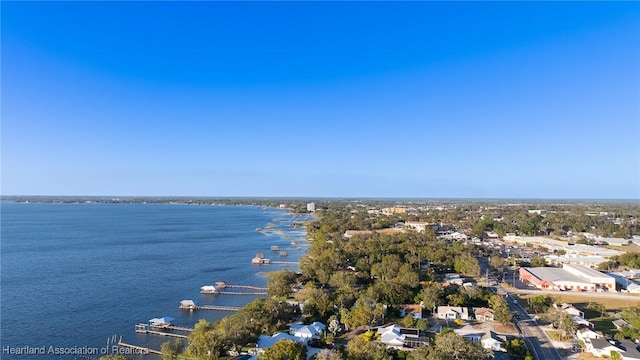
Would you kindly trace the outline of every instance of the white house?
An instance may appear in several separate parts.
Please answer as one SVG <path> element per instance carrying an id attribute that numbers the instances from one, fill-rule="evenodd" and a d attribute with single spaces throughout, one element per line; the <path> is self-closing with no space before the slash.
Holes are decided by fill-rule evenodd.
<path id="1" fill-rule="evenodd" d="M 442 306 L 439 306 L 437 310 L 437 317 L 441 319 L 456 319 L 469 320 L 469 311 L 467 307 Z"/>
<path id="2" fill-rule="evenodd" d="M 323 331 L 325 330 L 326 326 L 325 324 L 319 322 L 315 322 L 309 325 L 297 324 L 292 324 L 290 327 L 290 334 L 296 337 L 308 340 L 314 338 L 319 338 Z"/>
<path id="3" fill-rule="evenodd" d="M 268 335 L 260 335 L 257 344 L 257 348 L 259 352 L 264 350 L 264 349 L 272 347 L 277 341 L 282 340 L 293 340 L 304 344 L 304 340 L 298 337 L 285 333 L 280 333 L 280 332 L 270 336 Z"/>
<path id="4" fill-rule="evenodd" d="M 503 348 L 503 344 L 507 341 L 505 337 L 501 335 L 498 335 L 492 331 L 488 331 L 482 338 L 481 343 L 484 349 L 490 349 L 494 351 L 507 351 Z"/>
<path id="5" fill-rule="evenodd" d="M 429 339 L 426 337 L 420 337 L 420 330 L 413 328 L 406 328 L 395 325 L 391 325 L 386 327 L 381 327 L 376 330 L 379 335 L 379 341 L 389 347 L 395 348 L 406 347 L 418 347 L 422 345 L 428 344 Z"/>
<path id="6" fill-rule="evenodd" d="M 602 332 L 597 332 L 593 330 L 588 327 L 580 327 L 576 332 L 576 337 L 580 340 L 584 341 L 585 343 L 588 342 L 593 339 L 598 339 L 603 338 L 603 336 Z"/>
<path id="7" fill-rule="evenodd" d="M 621 348 L 613 344 L 605 339 L 593 339 L 589 342 L 585 342 L 588 351 L 592 354 L 597 357 L 610 357 L 611 351 L 615 351 L 621 353 L 624 351 Z"/>
<path id="8" fill-rule="evenodd" d="M 380 336 L 379 341 L 386 345 L 390 347 L 402 347 L 406 336 L 400 332 L 400 327 L 396 325 L 389 325 L 391 326 L 378 328 L 377 332 Z"/>

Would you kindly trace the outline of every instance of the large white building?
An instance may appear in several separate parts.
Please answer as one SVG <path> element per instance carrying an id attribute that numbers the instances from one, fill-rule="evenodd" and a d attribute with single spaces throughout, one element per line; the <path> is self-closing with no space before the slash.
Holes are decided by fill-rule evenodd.
<path id="1" fill-rule="evenodd" d="M 520 268 L 520 279 L 524 281 L 528 281 L 540 289 L 564 290 L 583 291 L 599 291 L 604 290 L 611 291 L 615 291 L 615 279 L 612 277 L 590 268 L 579 265 L 570 265 L 566 264 L 561 268 L 542 267 L 530 268 Z"/>

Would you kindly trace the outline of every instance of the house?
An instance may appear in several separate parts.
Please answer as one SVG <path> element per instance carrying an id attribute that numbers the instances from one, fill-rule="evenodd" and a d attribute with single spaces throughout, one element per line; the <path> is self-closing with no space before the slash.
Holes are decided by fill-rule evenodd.
<path id="1" fill-rule="evenodd" d="M 593 339 L 599 339 L 603 338 L 603 333 L 600 331 L 595 331 L 590 328 L 585 326 L 581 326 L 576 332 L 576 337 L 580 340 L 584 341 L 585 343 Z"/>
<path id="2" fill-rule="evenodd" d="M 619 347 L 623 349 L 624 351 L 622 354 L 622 359 L 625 360 L 640 360 L 640 351 L 638 351 L 638 344 L 637 344 L 632 341 L 628 339 L 624 339 L 619 341 Z"/>
<path id="3" fill-rule="evenodd" d="M 451 284 L 455 284 L 462 285 L 464 282 L 464 280 L 459 274 L 455 273 L 446 273 L 444 277 L 444 282 L 450 283 Z"/>
<path id="4" fill-rule="evenodd" d="M 612 350 L 617 352 L 622 353 L 624 350 L 617 346 L 612 342 L 603 338 L 601 339 L 593 339 L 589 342 L 584 343 L 586 344 L 587 351 L 597 357 L 609 357 Z"/>
<path id="5" fill-rule="evenodd" d="M 582 317 L 576 315 L 571 317 L 573 322 L 578 325 L 581 325 L 586 326 L 590 328 L 594 328 L 594 324 L 588 321 Z"/>
<path id="6" fill-rule="evenodd" d="M 271 336 L 267 335 L 260 335 L 257 344 L 257 348 L 259 352 L 271 347 L 279 340 L 293 340 L 304 344 L 304 340 L 289 334 L 283 333 L 277 333 Z"/>
<path id="7" fill-rule="evenodd" d="M 469 320 L 470 316 L 469 315 L 469 311 L 467 307 L 442 306 L 439 306 L 437 310 L 437 317 L 440 319 L 456 319 Z"/>
<path id="8" fill-rule="evenodd" d="M 474 316 L 476 320 L 481 321 L 494 321 L 494 310 L 493 310 L 489 308 L 473 308 Z"/>
<path id="9" fill-rule="evenodd" d="M 379 341 L 389 347 L 395 348 L 410 347 L 408 348 L 418 347 L 429 343 L 429 337 L 420 337 L 420 330 L 413 328 L 406 328 L 395 325 L 391 325 L 386 327 L 381 327 L 376 330 L 379 335 Z"/>
<path id="10" fill-rule="evenodd" d="M 623 330 L 624 328 L 629 326 L 629 323 L 622 319 L 619 319 L 612 322 L 614 326 L 615 326 L 617 330 Z"/>
<path id="11" fill-rule="evenodd" d="M 398 306 L 400 310 L 400 316 L 403 317 L 410 315 L 415 319 L 422 319 L 422 311 L 423 309 L 421 305 L 406 304 L 404 305 L 398 305 Z"/>
<path id="12" fill-rule="evenodd" d="M 507 341 L 505 337 L 501 335 L 497 335 L 494 331 L 488 331 L 483 337 L 482 335 L 481 343 L 484 349 L 490 349 L 494 351 L 507 351 L 503 348 L 503 344 Z"/>
<path id="13" fill-rule="evenodd" d="M 325 330 L 326 326 L 325 324 L 319 322 L 315 322 L 309 325 L 297 324 L 292 324 L 290 327 L 290 334 L 296 337 L 309 340 L 307 339 L 319 338 L 323 331 Z"/>
<path id="14" fill-rule="evenodd" d="M 584 318 L 584 312 L 581 311 L 575 307 L 571 304 L 565 303 L 559 304 L 561 305 L 554 304 L 554 307 L 559 310 L 563 311 L 570 315 L 575 316 L 579 316 Z"/>

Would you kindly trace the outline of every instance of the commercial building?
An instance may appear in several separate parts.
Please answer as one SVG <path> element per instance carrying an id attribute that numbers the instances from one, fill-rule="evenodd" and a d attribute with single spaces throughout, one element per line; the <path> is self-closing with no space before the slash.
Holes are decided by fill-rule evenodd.
<path id="1" fill-rule="evenodd" d="M 541 267 L 531 268 L 520 268 L 520 280 L 529 282 L 538 288 L 542 289 L 557 290 L 590 291 L 615 291 L 615 279 L 607 275 L 593 269 L 579 265 L 569 265 L 565 264 L 562 268 Z"/>

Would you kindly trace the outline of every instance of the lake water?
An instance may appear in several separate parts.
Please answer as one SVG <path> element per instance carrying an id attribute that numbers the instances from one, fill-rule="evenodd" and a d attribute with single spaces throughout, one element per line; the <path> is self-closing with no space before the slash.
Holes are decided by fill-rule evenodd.
<path id="1" fill-rule="evenodd" d="M 178 309 L 180 300 L 191 299 L 200 304 L 242 306 L 255 297 L 244 295 L 200 295 L 200 287 L 223 279 L 230 284 L 266 286 L 266 272 L 281 269 L 279 265 L 257 266 L 249 263 L 258 251 L 275 260 L 297 261 L 308 246 L 303 228 L 292 228 L 292 222 L 306 219 L 287 214 L 285 210 L 244 206 L 222 206 L 154 204 L 27 204 L 1 202 L 1 322 L 0 337 L 3 359 L 96 359 L 100 354 L 76 355 L 83 352 L 106 351 L 107 339 L 115 335 L 124 342 L 158 349 L 168 338 L 134 333 L 134 325 L 156 317 L 168 316 L 176 318 L 174 325 L 192 327 L 201 317 L 214 322 L 229 313 L 210 311 L 185 312 Z M 45 354 L 31 355 L 10 355 L 10 351 L 26 347 L 37 353 L 45 347 Z M 274 244 L 289 253 L 288 258 L 278 258 L 279 254 L 269 250 Z M 49 352 L 52 346 L 73 354 L 56 355 Z M 257 232 L 256 228 L 270 229 L 268 234 Z M 299 242 L 294 250 L 290 244 L 292 240 Z"/>

